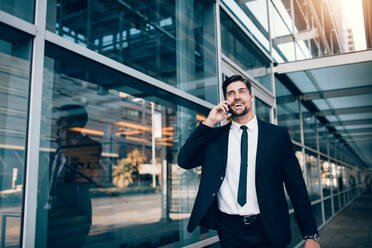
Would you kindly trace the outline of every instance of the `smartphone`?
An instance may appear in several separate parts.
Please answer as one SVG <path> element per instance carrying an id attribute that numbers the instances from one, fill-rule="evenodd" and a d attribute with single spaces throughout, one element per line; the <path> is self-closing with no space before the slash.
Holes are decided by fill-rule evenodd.
<path id="1" fill-rule="evenodd" d="M 228 112 L 226 113 L 232 113 L 231 105 L 229 103 L 228 105 Z"/>

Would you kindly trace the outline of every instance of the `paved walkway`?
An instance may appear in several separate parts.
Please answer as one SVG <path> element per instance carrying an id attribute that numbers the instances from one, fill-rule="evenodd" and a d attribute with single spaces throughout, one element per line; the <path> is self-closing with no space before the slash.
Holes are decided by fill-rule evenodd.
<path id="1" fill-rule="evenodd" d="M 320 232 L 320 242 L 321 248 L 372 248 L 372 193 L 364 193 L 340 213 L 332 220 L 328 223 L 325 226 Z"/>

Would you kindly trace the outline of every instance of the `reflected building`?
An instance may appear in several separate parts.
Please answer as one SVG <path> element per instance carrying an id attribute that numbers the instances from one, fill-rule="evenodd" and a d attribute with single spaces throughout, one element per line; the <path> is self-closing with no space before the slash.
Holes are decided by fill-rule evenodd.
<path id="1" fill-rule="evenodd" d="M 317 223 L 321 227 L 361 193 L 371 177 L 366 169 L 372 164 L 367 155 L 371 144 L 361 136 L 371 137 L 371 77 L 369 51 L 360 51 L 358 59 L 346 57 L 349 64 L 336 63 L 331 67 L 323 61 L 324 57 L 349 51 L 342 39 L 348 35 L 338 20 L 342 18 L 337 1 L 269 0 L 236 1 L 232 0 L 213 1 L 205 0 L 106 1 L 100 0 L 14 0 L 0 3 L 0 212 L 2 220 L 1 247 L 184 247 L 190 245 L 204 247 L 218 244 L 217 232 L 200 227 L 190 234 L 186 229 L 198 188 L 202 167 L 186 171 L 177 166 L 178 151 L 192 132 L 207 116 L 211 107 L 222 99 L 221 85 L 224 77 L 238 73 L 253 80 L 252 90 L 255 97 L 254 110 L 260 120 L 284 126 L 288 129 L 307 185 Z M 288 200 L 293 239 L 289 247 L 294 247 L 302 241 L 289 198 Z M 313 59 L 310 65 L 302 59 Z"/>

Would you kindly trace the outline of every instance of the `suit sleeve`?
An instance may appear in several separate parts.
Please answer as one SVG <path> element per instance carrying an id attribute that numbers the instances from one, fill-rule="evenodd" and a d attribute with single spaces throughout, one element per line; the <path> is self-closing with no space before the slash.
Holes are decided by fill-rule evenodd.
<path id="1" fill-rule="evenodd" d="M 185 169 L 191 169 L 196 167 L 202 164 L 205 148 L 208 138 L 213 128 L 212 128 L 201 123 L 197 128 L 190 136 L 182 147 L 178 155 L 178 162 L 179 166 Z"/>
<path id="2" fill-rule="evenodd" d="M 303 178 L 301 169 L 298 161 L 295 155 L 294 148 L 287 130 L 284 129 L 284 171 L 284 182 L 293 206 L 298 224 L 301 232 L 303 236 L 317 233 L 318 235 L 317 225 L 313 215 L 311 205 L 308 194 L 306 186 Z"/>

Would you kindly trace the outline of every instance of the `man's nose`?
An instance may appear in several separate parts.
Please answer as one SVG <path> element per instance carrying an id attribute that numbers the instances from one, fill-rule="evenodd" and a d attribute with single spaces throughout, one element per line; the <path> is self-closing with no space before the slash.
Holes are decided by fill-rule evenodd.
<path id="1" fill-rule="evenodd" d="M 239 100 L 241 99 L 240 94 L 241 93 L 236 93 L 234 96 L 234 101 Z"/>

